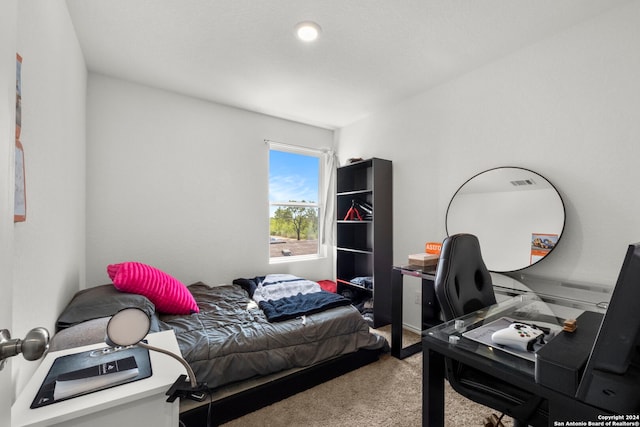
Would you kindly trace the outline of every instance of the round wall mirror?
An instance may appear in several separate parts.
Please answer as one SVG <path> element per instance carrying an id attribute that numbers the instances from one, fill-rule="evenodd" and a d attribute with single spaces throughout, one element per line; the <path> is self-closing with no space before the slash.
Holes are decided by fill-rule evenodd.
<path id="1" fill-rule="evenodd" d="M 563 201 L 555 187 L 544 177 L 530 170 L 516 167 L 500 167 L 477 174 L 464 183 L 453 196 L 448 207 L 446 217 L 446 226 L 447 234 L 469 233 L 478 236 L 483 258 L 488 269 L 495 272 L 509 272 L 523 269 L 540 261 L 554 249 L 561 237 L 565 222 L 565 210 Z"/>

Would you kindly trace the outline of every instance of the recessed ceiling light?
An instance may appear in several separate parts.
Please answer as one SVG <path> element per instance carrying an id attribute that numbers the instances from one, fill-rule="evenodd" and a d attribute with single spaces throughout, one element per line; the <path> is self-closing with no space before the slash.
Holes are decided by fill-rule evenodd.
<path id="1" fill-rule="evenodd" d="M 296 34 L 299 39 L 306 42 L 311 42 L 316 40 L 319 35 L 321 30 L 320 26 L 316 23 L 311 21 L 305 21 L 297 24 L 295 27 Z"/>

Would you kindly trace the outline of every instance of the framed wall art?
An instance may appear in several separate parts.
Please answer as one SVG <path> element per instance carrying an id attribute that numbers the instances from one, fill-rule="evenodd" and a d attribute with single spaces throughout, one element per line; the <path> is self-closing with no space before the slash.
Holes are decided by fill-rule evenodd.
<path id="1" fill-rule="evenodd" d="M 14 222 L 22 222 L 26 221 L 26 196 L 25 179 L 24 156 L 24 150 L 19 140 L 16 140 L 15 151 L 15 187 L 14 210 Z"/>
<path id="2" fill-rule="evenodd" d="M 22 57 L 16 53 L 16 115 L 15 138 L 15 185 L 14 208 L 14 222 L 21 222 L 26 221 L 26 198 L 25 175 L 25 168 L 24 149 L 20 141 L 21 131 L 21 96 L 22 88 L 21 75 Z"/>

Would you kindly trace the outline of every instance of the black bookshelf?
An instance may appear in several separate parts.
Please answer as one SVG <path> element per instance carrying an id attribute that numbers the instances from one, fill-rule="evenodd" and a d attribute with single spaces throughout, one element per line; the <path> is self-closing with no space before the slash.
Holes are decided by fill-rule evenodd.
<path id="1" fill-rule="evenodd" d="M 338 168 L 337 173 L 337 240 L 336 269 L 338 292 L 346 288 L 371 294 L 373 298 L 374 324 L 375 328 L 391 323 L 391 275 L 393 256 L 392 209 L 392 162 L 388 160 L 373 158 L 349 164 Z M 359 214 L 347 216 L 352 206 Z M 364 285 L 361 278 L 371 278 L 370 282 L 366 279 Z"/>

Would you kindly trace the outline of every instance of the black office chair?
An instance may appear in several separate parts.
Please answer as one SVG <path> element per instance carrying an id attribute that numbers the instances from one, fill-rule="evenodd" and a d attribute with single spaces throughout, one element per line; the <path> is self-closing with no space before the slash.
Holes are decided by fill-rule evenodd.
<path id="1" fill-rule="evenodd" d="M 456 234 L 445 239 L 443 243 L 435 280 L 435 292 L 445 320 L 451 320 L 496 303 L 491 276 L 482 258 L 479 242 L 476 236 L 469 234 Z M 445 366 L 447 378 L 453 389 L 460 394 L 472 400 L 501 412 L 514 418 L 515 426 L 524 426 L 529 425 L 545 427 L 548 425 L 548 405 L 546 401 L 527 391 L 516 387 L 500 379 L 453 360 L 445 358 Z"/>

